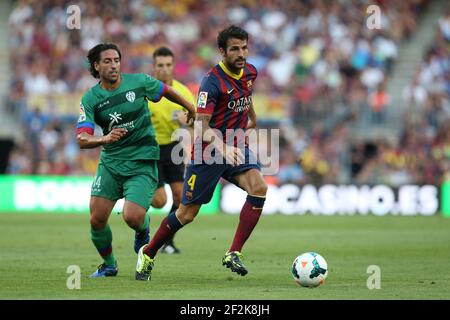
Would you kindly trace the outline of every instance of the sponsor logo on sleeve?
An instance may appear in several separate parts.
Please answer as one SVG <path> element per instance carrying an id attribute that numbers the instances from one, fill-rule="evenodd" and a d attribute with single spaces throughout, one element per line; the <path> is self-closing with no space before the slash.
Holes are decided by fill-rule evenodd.
<path id="1" fill-rule="evenodd" d="M 204 91 L 201 91 L 199 94 L 197 105 L 198 108 L 206 108 L 206 105 L 208 93 Z"/>
<path id="2" fill-rule="evenodd" d="M 80 104 L 80 108 L 78 122 L 82 122 L 86 121 L 86 115 L 84 106 L 83 106 L 81 102 Z"/>

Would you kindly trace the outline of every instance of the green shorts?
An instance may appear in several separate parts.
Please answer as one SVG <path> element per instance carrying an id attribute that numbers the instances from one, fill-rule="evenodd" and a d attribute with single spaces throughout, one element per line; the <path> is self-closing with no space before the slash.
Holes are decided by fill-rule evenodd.
<path id="1" fill-rule="evenodd" d="M 158 184 L 158 177 L 157 160 L 135 161 L 104 161 L 100 160 L 94 180 L 91 189 L 91 196 L 96 196 L 108 199 L 112 201 L 116 201 L 122 198 L 137 204 L 148 210 Z"/>

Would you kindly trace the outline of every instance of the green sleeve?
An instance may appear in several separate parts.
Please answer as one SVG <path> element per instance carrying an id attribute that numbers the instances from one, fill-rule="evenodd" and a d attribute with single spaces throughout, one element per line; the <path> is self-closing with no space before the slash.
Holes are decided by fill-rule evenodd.
<path id="1" fill-rule="evenodd" d="M 143 85 L 145 89 L 145 94 L 146 96 L 150 101 L 157 102 L 159 101 L 167 90 L 167 86 L 162 82 L 146 74 L 143 74 Z"/>
<path id="2" fill-rule="evenodd" d="M 78 117 L 77 130 L 79 132 L 87 132 L 93 134 L 95 128 L 94 115 L 94 111 L 91 105 L 88 101 L 88 99 L 84 96 L 83 96 L 80 103 L 79 118 Z"/>

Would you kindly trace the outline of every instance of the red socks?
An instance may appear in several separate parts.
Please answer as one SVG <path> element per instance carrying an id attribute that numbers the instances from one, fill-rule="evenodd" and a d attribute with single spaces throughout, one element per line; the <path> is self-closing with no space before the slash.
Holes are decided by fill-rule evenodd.
<path id="1" fill-rule="evenodd" d="M 239 223 L 231 246 L 229 251 L 241 251 L 244 244 L 249 237 L 257 223 L 261 215 L 265 199 L 265 197 L 260 197 L 248 195 L 245 203 L 241 211 L 240 216 Z"/>

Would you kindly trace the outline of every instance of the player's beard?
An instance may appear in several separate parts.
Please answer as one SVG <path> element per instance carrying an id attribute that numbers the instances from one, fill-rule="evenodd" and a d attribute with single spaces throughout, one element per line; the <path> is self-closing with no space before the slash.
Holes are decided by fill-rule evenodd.
<path id="1" fill-rule="evenodd" d="M 234 65 L 234 67 L 238 70 L 242 69 L 245 65 L 246 61 L 245 57 L 244 59 L 236 59 L 233 65 Z"/>
<path id="2" fill-rule="evenodd" d="M 110 84 L 114 84 L 118 81 L 120 77 L 120 74 L 117 70 L 117 76 L 114 78 L 112 73 L 109 74 L 107 80 Z"/>

